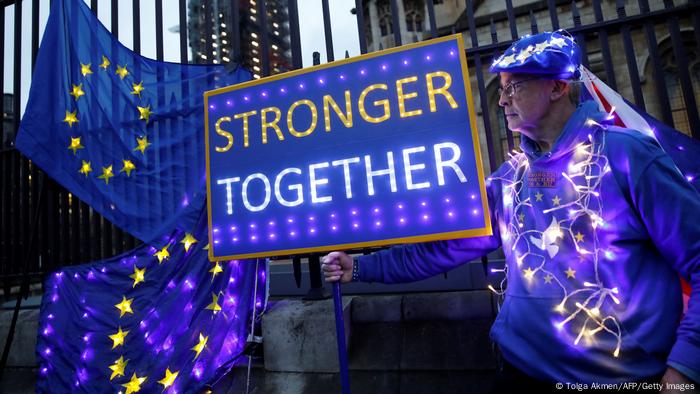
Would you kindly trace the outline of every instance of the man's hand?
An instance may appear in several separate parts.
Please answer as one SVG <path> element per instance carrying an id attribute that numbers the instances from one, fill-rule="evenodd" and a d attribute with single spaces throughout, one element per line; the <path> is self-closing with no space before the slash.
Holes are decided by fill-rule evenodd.
<path id="1" fill-rule="evenodd" d="M 322 270 L 323 270 L 326 282 L 335 282 L 339 280 L 342 283 L 347 283 L 352 280 L 353 262 L 354 264 L 353 258 L 343 252 L 332 252 L 322 258 Z"/>
<path id="2" fill-rule="evenodd" d="M 700 392 L 698 389 L 697 384 L 692 381 L 672 367 L 668 367 L 666 371 L 661 380 L 662 385 L 661 394 L 681 393 L 680 389 L 674 389 L 674 384 L 677 387 L 685 386 L 687 388 L 682 392 L 686 393 L 696 393 Z M 687 387 L 693 387 L 694 385 L 695 389 L 690 391 Z"/>

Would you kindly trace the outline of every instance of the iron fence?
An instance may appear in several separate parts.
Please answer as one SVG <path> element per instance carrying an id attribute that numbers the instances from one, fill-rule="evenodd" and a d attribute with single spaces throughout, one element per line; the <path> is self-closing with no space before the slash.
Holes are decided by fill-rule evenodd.
<path id="1" fill-rule="evenodd" d="M 502 1 L 467 1 L 465 8 L 454 23 L 438 27 L 436 20 L 436 6 L 445 2 L 431 0 L 424 3 L 427 16 L 420 40 L 457 32 L 465 35 L 469 66 L 478 92 L 475 96 L 480 114 L 479 120 L 488 168 L 494 169 L 516 145 L 517 137 L 504 127 L 493 98 L 486 70 L 492 59 L 522 34 L 564 28 L 576 37 L 584 52 L 584 66 L 597 65 L 599 73 L 612 88 L 631 92 L 631 101 L 668 123 L 700 139 L 700 121 L 696 97 L 700 84 L 700 3 L 694 0 L 677 5 L 668 0 L 650 5 L 648 0 L 633 2 L 604 0 L 582 1 L 535 0 L 523 6 L 514 7 L 511 0 L 505 0 L 504 8 L 485 13 L 480 8 Z M 10 286 L 17 284 L 25 270 L 31 280 L 40 280 L 43 275 L 61 266 L 106 258 L 134 248 L 140 241 L 114 226 L 69 192 L 46 176 L 15 149 L 12 144 L 21 116 L 22 47 L 30 44 L 32 65 L 39 47 L 40 17 L 40 0 L 6 0 L 0 2 L 0 86 L 4 86 L 5 68 L 11 65 L 13 72 L 11 105 L 5 105 L 1 132 L 0 173 L 0 275 L 7 296 Z M 155 0 L 155 21 L 147 21 L 140 16 L 141 0 L 132 0 L 133 51 L 142 53 L 141 25 L 155 23 L 156 60 L 164 60 L 163 0 Z M 401 26 L 398 0 L 354 0 L 360 54 L 370 51 L 365 33 L 367 24 L 373 23 L 368 8 L 377 2 L 389 2 L 393 27 Z M 302 68 L 299 12 L 297 0 L 276 1 L 275 6 L 284 5 L 289 17 L 288 36 L 292 68 Z M 260 31 L 261 76 L 271 75 L 271 63 L 266 4 L 273 0 L 254 2 Z M 187 20 L 188 4 L 186 0 L 167 0 L 168 6 L 178 6 L 180 28 L 179 43 L 180 62 L 188 62 Z M 318 0 L 321 4 L 327 61 L 334 61 L 329 0 Z M 233 29 L 230 45 L 233 61 L 242 61 L 241 29 Z M 241 1 L 231 0 L 227 23 L 234 27 L 241 25 Z M 112 34 L 119 36 L 119 0 L 110 0 Z M 30 37 L 23 35 L 23 7 L 31 13 Z M 6 37 L 6 12 L 13 8 L 13 33 Z M 394 39 L 392 45 L 401 45 L 403 37 L 398 27 L 387 34 Z M 212 49 L 211 25 L 205 25 L 206 48 Z M 90 8 L 97 14 L 99 4 L 108 3 L 90 0 Z M 213 2 L 203 1 L 205 12 L 212 12 Z M 5 43 L 12 45 L 12 57 L 6 58 Z M 668 37 L 666 50 L 661 44 L 660 36 Z M 638 68 L 643 57 L 643 69 Z"/>

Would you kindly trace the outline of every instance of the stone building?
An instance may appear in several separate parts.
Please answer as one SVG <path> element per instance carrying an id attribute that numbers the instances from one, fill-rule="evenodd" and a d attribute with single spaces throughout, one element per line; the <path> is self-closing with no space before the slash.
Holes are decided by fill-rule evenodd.
<path id="1" fill-rule="evenodd" d="M 631 22 L 588 30 L 584 36 L 576 36 L 579 41 L 583 40 L 587 54 L 588 68 L 603 80 L 612 85 L 629 101 L 635 103 L 630 67 L 636 67 L 643 96 L 643 105 L 648 113 L 663 121 L 661 103 L 649 48 L 654 45 L 660 57 L 674 127 L 686 134 L 691 134 L 685 101 L 683 97 L 670 31 L 670 23 L 659 17 L 653 19 L 643 16 L 638 1 L 590 0 L 573 2 L 556 0 L 556 11 L 560 28 L 573 30 L 576 25 L 589 25 L 603 21 L 613 23 L 617 18 L 631 17 Z M 512 0 L 515 28 L 512 32 L 504 0 L 477 0 L 473 2 L 473 24 L 476 28 L 477 44 L 472 43 L 466 0 L 434 0 L 437 36 L 462 33 L 468 52 L 472 48 L 510 41 L 525 34 L 552 30 L 551 13 L 546 0 Z M 482 74 L 484 79 L 485 97 L 480 97 L 473 55 L 468 56 L 472 89 L 478 117 L 482 157 L 488 158 L 487 139 L 481 100 L 487 100 L 490 136 L 495 151 L 496 163 L 485 163 L 487 173 L 503 161 L 509 151 L 508 136 L 502 109 L 497 105 L 498 76 L 488 73 L 488 66 L 501 49 L 481 54 Z M 364 0 L 365 33 L 369 51 L 394 46 L 390 0 Z M 430 27 L 426 0 L 397 0 L 402 43 L 413 42 L 430 38 Z M 700 51 L 690 15 L 678 18 L 681 39 L 691 77 L 696 103 L 700 98 Z M 631 57 L 635 60 L 628 65 L 622 32 L 628 28 L 634 52 Z M 663 0 L 649 0 L 650 12 L 659 15 L 665 7 Z M 610 55 L 604 55 L 601 40 L 608 42 Z M 511 137 L 513 146 L 517 148 L 519 142 L 517 133 Z M 675 1 L 674 7 L 686 6 L 688 1 Z M 646 24 L 655 37 L 650 44 Z M 605 65 L 606 61 L 614 73 L 608 75 Z"/>

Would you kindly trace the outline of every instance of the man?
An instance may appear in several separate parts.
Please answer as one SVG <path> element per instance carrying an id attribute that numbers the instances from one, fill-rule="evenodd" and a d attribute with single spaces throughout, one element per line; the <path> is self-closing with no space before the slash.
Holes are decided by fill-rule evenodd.
<path id="1" fill-rule="evenodd" d="M 505 364 L 499 384 L 515 384 L 506 390 L 531 386 L 552 391 L 555 382 L 584 383 L 664 382 L 693 384 L 697 390 L 700 378 L 700 197 L 654 140 L 637 131 L 615 127 L 607 114 L 599 112 L 592 101 L 577 104 L 580 49 L 570 37 L 554 32 L 525 37 L 513 44 L 489 69 L 500 74 L 500 104 L 503 108 L 510 129 L 521 133 L 521 153 L 515 155 L 488 178 L 487 189 L 494 236 L 398 246 L 354 259 L 342 252 L 333 252 L 322 258 L 326 282 L 358 280 L 394 283 L 419 280 L 449 270 L 503 246 L 506 262 L 507 289 L 491 289 L 506 297 L 491 330 L 491 338 L 499 345 Z M 690 283 L 693 289 L 687 313 L 681 320 L 682 299 L 678 274 Z"/>

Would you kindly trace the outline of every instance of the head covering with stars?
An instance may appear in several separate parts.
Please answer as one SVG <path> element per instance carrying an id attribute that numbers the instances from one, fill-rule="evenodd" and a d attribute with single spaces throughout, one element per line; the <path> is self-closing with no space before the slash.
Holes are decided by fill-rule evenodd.
<path id="1" fill-rule="evenodd" d="M 527 35 L 515 42 L 499 57 L 495 59 L 488 71 L 494 73 L 507 72 L 511 73 L 536 75 L 544 79 L 575 80 L 580 78 L 579 68 L 581 61 L 581 53 L 579 47 L 567 32 L 561 30 L 556 32 L 546 32 L 534 35 Z"/>

